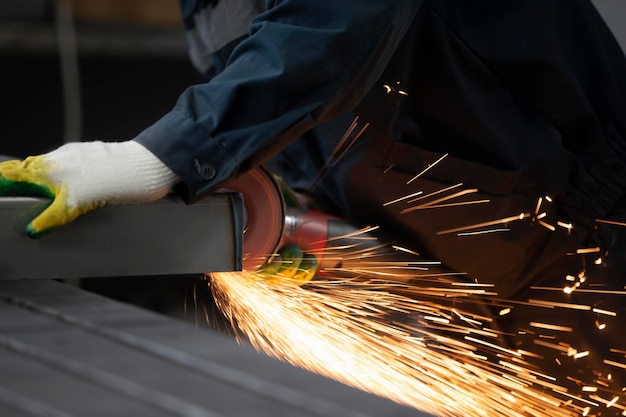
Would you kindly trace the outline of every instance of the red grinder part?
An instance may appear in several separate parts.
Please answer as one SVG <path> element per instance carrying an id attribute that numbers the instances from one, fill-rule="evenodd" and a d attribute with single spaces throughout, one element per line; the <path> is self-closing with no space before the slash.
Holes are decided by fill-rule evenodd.
<path id="1" fill-rule="evenodd" d="M 237 179 L 228 183 L 227 189 L 243 194 L 245 210 L 245 221 L 243 247 L 243 270 L 254 270 L 264 263 L 268 257 L 275 253 L 282 239 L 286 210 L 281 190 L 271 174 L 264 168 L 260 167 L 243 174 Z"/>
<path id="2" fill-rule="evenodd" d="M 282 244 L 293 244 L 299 246 L 303 251 L 313 253 L 320 257 L 327 245 L 329 237 L 329 222 L 338 218 L 323 213 L 310 211 L 306 212 L 296 209 L 287 209 L 287 215 L 285 221 Z"/>

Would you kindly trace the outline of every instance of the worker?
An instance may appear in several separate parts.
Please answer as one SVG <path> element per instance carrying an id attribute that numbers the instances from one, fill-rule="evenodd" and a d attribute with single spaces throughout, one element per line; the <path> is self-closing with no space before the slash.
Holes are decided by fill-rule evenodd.
<path id="1" fill-rule="evenodd" d="M 55 201 L 27 226 L 34 237 L 105 204 L 140 204 L 163 197 L 172 187 L 188 204 L 199 200 L 255 166 L 266 163 L 295 190 L 308 194 L 335 213 L 358 225 L 376 224 L 405 244 L 442 261 L 448 267 L 478 281 L 493 283 L 502 299 L 527 299 L 533 286 L 561 286 L 569 277 L 590 276 L 594 267 L 604 286 L 624 289 L 626 265 L 626 235 L 619 223 L 626 221 L 626 58 L 590 0 L 268 0 L 181 1 L 192 61 L 209 81 L 187 88 L 171 111 L 130 141 L 112 143 L 90 142 L 68 144 L 50 153 L 0 165 L 1 194 L 42 193 Z M 434 197 L 413 209 L 401 197 L 421 192 Z M 585 249 L 598 248 L 592 260 Z M 347 138 L 338 153 L 336 149 L 345 133 Z M 600 265 L 592 263 L 602 254 Z"/>

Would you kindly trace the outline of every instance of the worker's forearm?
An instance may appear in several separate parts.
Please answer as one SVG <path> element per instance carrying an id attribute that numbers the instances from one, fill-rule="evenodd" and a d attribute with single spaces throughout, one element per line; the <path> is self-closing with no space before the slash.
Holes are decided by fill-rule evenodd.
<path id="1" fill-rule="evenodd" d="M 287 143 L 318 122 L 353 107 L 380 76 L 396 46 L 410 24 L 420 2 L 416 0 L 353 0 L 331 1 L 287 0 L 273 2 L 268 11 L 258 16 L 251 24 L 251 35 L 236 47 L 224 71 L 208 83 L 192 87 L 182 94 L 175 109 L 136 138 L 152 151 L 180 176 L 193 194 L 202 194 L 213 189 L 237 172 L 252 156 L 281 148 L 276 138 Z M 298 128 L 289 132 L 299 122 Z"/>

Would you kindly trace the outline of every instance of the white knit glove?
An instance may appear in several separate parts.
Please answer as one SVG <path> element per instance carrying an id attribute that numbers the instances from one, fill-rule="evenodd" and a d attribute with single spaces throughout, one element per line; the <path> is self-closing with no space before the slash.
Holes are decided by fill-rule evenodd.
<path id="1" fill-rule="evenodd" d="M 47 197 L 54 200 L 40 215 L 30 222 L 26 229 L 28 234 L 35 237 L 73 220 L 84 213 L 107 204 L 138 204 L 150 202 L 164 197 L 178 180 L 177 176 L 155 156 L 140 144 L 134 141 L 124 142 L 79 142 L 67 144 L 47 154 L 29 157 L 22 161 L 8 161 L 0 164 L 0 195 L 38 195 Z"/>

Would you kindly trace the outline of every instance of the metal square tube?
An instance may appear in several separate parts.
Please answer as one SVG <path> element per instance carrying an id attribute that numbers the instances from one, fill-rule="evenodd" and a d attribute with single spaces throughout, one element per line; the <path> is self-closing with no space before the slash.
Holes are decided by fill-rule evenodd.
<path id="1" fill-rule="evenodd" d="M 186 205 L 173 195 L 146 205 L 112 205 L 83 215 L 70 224 L 63 226 L 40 238 L 32 239 L 24 232 L 26 224 L 49 204 L 49 200 L 37 198 L 0 197 L 0 280 L 29 279 L 53 279 L 198 274 L 208 272 L 241 270 L 243 246 L 243 199 L 239 193 L 219 192 L 193 205 Z"/>

